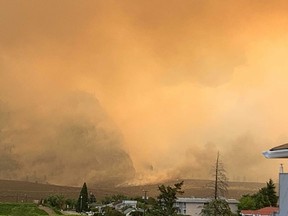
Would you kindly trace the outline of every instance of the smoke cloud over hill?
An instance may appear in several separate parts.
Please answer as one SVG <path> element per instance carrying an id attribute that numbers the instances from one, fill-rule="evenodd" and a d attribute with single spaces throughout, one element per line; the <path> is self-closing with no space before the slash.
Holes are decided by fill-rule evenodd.
<path id="1" fill-rule="evenodd" d="M 65 97 L 53 102 L 53 105 L 43 104 L 36 106 L 29 106 L 20 110 L 13 108 L 10 109 L 2 102 L 0 116 L 1 120 L 0 137 L 1 146 L 0 161 L 0 178 L 28 180 L 28 181 L 51 182 L 64 184 L 77 185 L 83 181 L 94 182 L 110 182 L 115 184 L 133 178 L 135 171 L 130 157 L 123 149 L 123 140 L 122 135 L 105 113 L 97 100 L 93 96 L 86 93 L 76 92 Z"/>
<path id="2" fill-rule="evenodd" d="M 288 21 L 286 1 L 249 0 L 200 1 L 196 0 L 168 1 L 161 0 L 136 2 L 131 0 L 75 1 L 1 0 L 0 7 L 0 178 L 43 179 L 49 182 L 81 185 L 83 180 L 98 181 L 115 179 L 120 183 L 126 181 L 137 184 L 151 182 L 169 178 L 208 178 L 210 168 L 219 150 L 230 180 L 264 181 L 277 176 L 279 160 L 266 160 L 260 153 L 266 149 L 287 142 L 288 104 L 285 96 L 288 92 L 287 81 L 288 34 L 286 28 Z"/>

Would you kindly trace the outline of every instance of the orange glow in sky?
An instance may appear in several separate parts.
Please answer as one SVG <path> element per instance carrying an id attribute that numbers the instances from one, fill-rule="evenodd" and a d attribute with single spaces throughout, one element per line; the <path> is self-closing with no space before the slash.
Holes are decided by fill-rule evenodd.
<path id="1" fill-rule="evenodd" d="M 266 181 L 270 178 L 277 178 L 278 166 L 281 160 L 266 160 L 260 152 L 278 145 L 288 142 L 288 84 L 288 30 L 288 1 L 249 0 L 229 1 L 196 0 L 116 1 L 109 0 L 89 1 L 51 0 L 47 1 L 29 0 L 1 0 L 0 5 L 0 99 L 14 117 L 12 123 L 7 124 L 5 118 L 0 119 L 0 131 L 7 131 L 17 128 L 27 128 L 29 124 L 44 125 L 53 118 L 63 119 L 67 112 L 74 116 L 78 115 L 60 100 L 72 92 L 84 92 L 97 98 L 105 113 L 124 140 L 119 147 L 129 155 L 135 169 L 134 181 L 142 183 L 169 178 L 208 178 L 210 169 L 219 150 L 230 180 Z M 14 137 L 9 142 L 17 154 L 29 152 L 31 157 L 47 145 L 47 141 L 43 142 L 43 137 L 27 135 L 22 143 Z M 89 113 L 89 117 L 96 115 L 97 110 L 80 108 L 77 112 Z M 54 133 L 54 128 L 46 128 L 43 134 Z M 51 177 L 52 181 L 61 183 L 59 179 Z M 93 179 L 93 173 L 88 173 L 87 178 Z M 0 133 L 0 148 L 4 145 Z M 15 178 L 21 177 L 16 171 Z M 19 162 L 25 164 L 26 158 Z M 36 171 L 41 169 L 35 166 Z M 20 169 L 25 170 L 25 165 Z"/>

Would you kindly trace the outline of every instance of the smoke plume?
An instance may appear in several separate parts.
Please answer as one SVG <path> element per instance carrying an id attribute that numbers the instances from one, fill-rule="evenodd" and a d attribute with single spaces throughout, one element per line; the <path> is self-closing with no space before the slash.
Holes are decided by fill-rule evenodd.
<path id="1" fill-rule="evenodd" d="M 287 55 L 288 34 L 286 28 L 288 21 L 286 1 L 249 0 L 200 1 L 196 0 L 168 1 L 161 0 L 136 2 L 131 0 L 117 1 L 73 1 L 1 0 L 0 5 L 0 73 L 0 178 L 21 179 L 25 178 L 64 184 L 80 184 L 85 179 L 93 182 L 111 180 L 140 184 L 170 178 L 209 178 L 209 167 L 213 165 L 218 150 L 231 180 L 265 181 L 277 176 L 279 160 L 265 160 L 261 152 L 287 141 L 288 105 L 285 96 L 288 92 L 287 81 Z"/>
<path id="2" fill-rule="evenodd" d="M 9 109 L 2 103 L 0 115 L 5 124 L 1 124 L 1 148 L 0 174 L 2 178 L 17 179 L 44 182 L 50 182 L 63 184 L 78 185 L 81 181 L 96 182 L 104 182 L 118 183 L 134 177 L 134 168 L 131 160 L 129 156 L 123 149 L 123 140 L 122 135 L 102 109 L 99 103 L 94 96 L 81 92 L 74 92 L 53 102 L 53 105 L 42 104 L 38 106 L 29 106 L 24 109 L 19 110 Z"/>

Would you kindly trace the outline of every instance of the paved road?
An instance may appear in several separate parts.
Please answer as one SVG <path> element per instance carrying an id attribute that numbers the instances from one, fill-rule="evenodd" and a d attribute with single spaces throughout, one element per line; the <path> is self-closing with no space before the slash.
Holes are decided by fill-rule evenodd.
<path id="1" fill-rule="evenodd" d="M 44 206 L 39 206 L 39 209 L 41 209 L 45 211 L 50 215 L 48 216 L 53 216 L 57 215 L 53 210 L 48 207 Z"/>

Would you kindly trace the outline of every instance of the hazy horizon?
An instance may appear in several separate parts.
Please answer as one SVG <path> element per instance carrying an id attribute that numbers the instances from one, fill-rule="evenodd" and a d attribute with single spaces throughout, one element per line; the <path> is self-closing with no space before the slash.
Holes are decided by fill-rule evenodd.
<path id="1" fill-rule="evenodd" d="M 280 162 L 287 169 L 286 160 L 267 160 L 261 152 L 288 142 L 288 102 L 284 96 L 288 94 L 287 75 L 288 34 L 286 27 L 288 23 L 288 2 L 263 0 L 215 1 L 184 0 L 180 2 L 175 0 L 137 1 L 128 0 L 120 1 L 91 1 L 51 0 L 47 1 L 29 0 L 1 0 L 0 6 L 0 178 L 38 180 L 58 184 L 81 185 L 83 181 L 116 181 L 120 183 L 143 184 L 167 179 L 188 178 L 208 179 L 218 151 L 230 181 L 251 181 L 264 182 L 271 178 L 277 180 Z"/>

